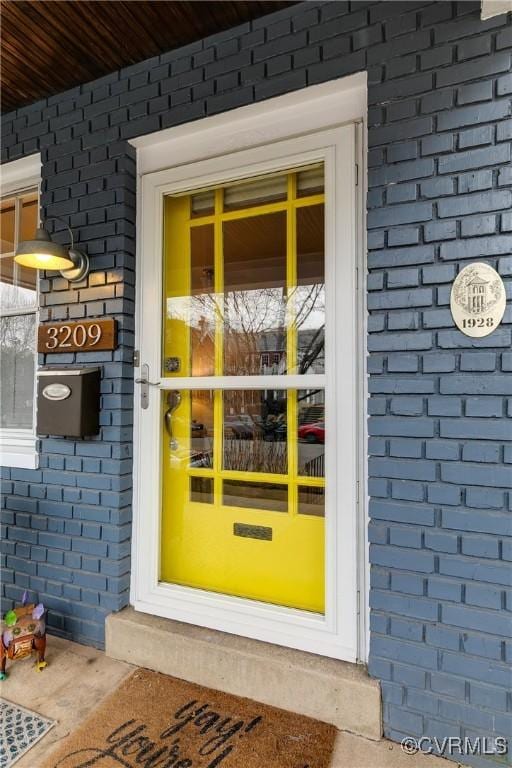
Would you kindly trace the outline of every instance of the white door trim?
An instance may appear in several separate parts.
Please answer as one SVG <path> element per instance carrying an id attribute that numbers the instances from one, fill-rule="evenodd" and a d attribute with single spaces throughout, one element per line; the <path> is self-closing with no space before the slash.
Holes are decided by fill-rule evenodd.
<path id="1" fill-rule="evenodd" d="M 162 142 L 160 134 L 134 142 L 138 149 L 137 342 L 141 349 L 141 362 L 149 364 L 152 378 L 159 378 L 160 360 L 163 200 L 164 194 L 192 189 L 322 159 L 326 165 L 326 307 L 332 318 L 326 334 L 326 360 L 336 360 L 325 373 L 327 389 L 337 393 L 338 407 L 325 417 L 331 424 L 331 445 L 326 444 L 327 472 L 331 458 L 330 476 L 327 480 L 327 506 L 337 512 L 326 517 L 326 554 L 327 592 L 325 616 L 159 582 L 160 480 L 160 411 L 157 388 L 151 388 L 149 409 L 140 411 L 138 386 L 135 392 L 134 467 L 134 509 L 132 551 L 131 602 L 137 610 L 350 661 L 363 658 L 358 599 L 358 525 L 357 487 L 361 421 L 358 409 L 349 405 L 357 402 L 361 376 L 356 363 L 359 352 L 356 270 L 359 243 L 356 184 L 356 121 L 365 120 L 366 94 L 359 75 L 356 85 L 351 77 L 351 87 L 316 86 L 295 94 L 292 105 L 288 96 L 265 103 L 259 117 L 254 106 L 229 113 L 229 136 L 226 132 L 226 115 L 194 123 L 192 136 L 181 128 L 176 130 L 174 140 L 167 130 Z M 314 124 L 314 130 L 290 139 L 289 111 L 293 106 L 293 127 Z M 335 482 L 339 467 L 344 467 L 344 480 L 334 498 Z M 347 96 L 348 112 L 341 110 L 344 92 Z M 329 129 L 320 130 L 319 111 Z M 336 434 L 348 437 L 333 445 Z M 180 165 L 170 166 L 175 157 L 180 158 Z M 253 129 L 247 125 L 249 108 Z M 215 150 L 205 157 L 207 146 Z M 194 145 L 196 161 L 191 158 Z"/>
<path id="2" fill-rule="evenodd" d="M 367 109 L 367 76 L 365 71 L 336 80 L 302 89 L 274 98 L 133 139 L 128 142 L 137 148 L 137 167 L 139 176 L 168 168 L 172 165 L 183 165 L 203 159 L 222 155 L 329 128 L 366 119 Z"/>

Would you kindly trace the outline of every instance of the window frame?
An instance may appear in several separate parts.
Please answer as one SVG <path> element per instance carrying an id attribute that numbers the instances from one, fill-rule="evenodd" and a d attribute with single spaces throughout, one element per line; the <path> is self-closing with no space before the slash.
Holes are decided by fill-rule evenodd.
<path id="1" fill-rule="evenodd" d="M 37 348 L 35 344 L 34 351 L 34 391 L 32 421 L 32 429 L 0 428 L 0 467 L 35 469 L 39 466 L 39 455 L 37 450 L 36 417 Z M 18 199 L 23 195 L 37 190 L 39 205 L 40 203 L 41 171 L 41 156 L 37 154 L 7 163 L 1 165 L 0 199 L 13 197 Z M 0 317 L 20 316 L 30 314 L 35 316 L 36 330 L 39 323 L 39 279 L 36 277 L 36 294 L 35 303 L 29 307 L 21 307 L 5 309 L 0 309 Z M 15 219 L 15 248 L 17 243 L 19 222 Z M 19 207 L 17 204 L 15 217 L 18 216 Z"/>

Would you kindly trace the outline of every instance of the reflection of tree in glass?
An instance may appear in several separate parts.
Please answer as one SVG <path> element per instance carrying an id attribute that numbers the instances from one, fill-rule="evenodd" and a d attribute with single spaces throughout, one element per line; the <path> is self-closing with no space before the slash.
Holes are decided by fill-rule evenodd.
<path id="1" fill-rule="evenodd" d="M 32 412 L 34 377 L 35 331 L 35 314 L 5 316 L 0 319 L 0 383 L 1 423 L 3 427 L 17 428 L 30 428 L 32 424 Z"/>
<path id="2" fill-rule="evenodd" d="M 183 318 L 178 317 L 178 305 L 174 304 L 173 319 L 182 319 L 188 324 L 198 343 L 192 345 L 193 349 L 208 343 L 213 349 L 215 334 L 215 319 L 219 321 L 224 331 L 224 375 L 259 375 L 263 373 L 287 374 L 286 349 L 286 327 L 293 323 L 298 333 L 298 374 L 313 370 L 318 363 L 318 373 L 323 371 L 325 311 L 325 293 L 323 283 L 304 286 L 299 286 L 288 294 L 283 287 L 228 292 L 223 298 L 214 293 L 204 293 L 190 297 L 186 313 L 182 311 Z M 266 353 L 274 353 L 277 358 L 271 362 L 265 363 L 261 357 Z"/>
<path id="3" fill-rule="evenodd" d="M 0 325 L 0 341 L 2 353 L 9 351 L 7 350 L 26 351 L 33 355 L 34 348 L 33 324 L 27 321 L 27 316 L 23 315 L 4 316 Z"/>
<path id="4" fill-rule="evenodd" d="M 246 291 L 233 291 L 226 294 L 225 300 L 224 333 L 224 369 L 226 375 L 258 375 L 262 373 L 261 354 L 268 351 L 279 353 L 278 373 L 286 373 L 286 360 L 285 356 L 286 344 L 285 328 L 286 324 L 286 296 L 283 288 L 262 289 Z"/>
<path id="5" fill-rule="evenodd" d="M 325 287 L 323 283 L 317 283 L 310 285 L 298 286 L 296 290 L 296 324 L 298 336 L 298 373 L 303 374 L 308 372 L 321 373 L 324 369 L 324 346 L 325 340 L 324 336 L 325 322 Z"/>
<path id="6" fill-rule="evenodd" d="M 8 309 L 18 309 L 23 310 L 34 306 L 36 298 L 36 293 L 35 289 L 14 285 L 4 281 L 4 274 L 0 283 L 0 311 Z"/>

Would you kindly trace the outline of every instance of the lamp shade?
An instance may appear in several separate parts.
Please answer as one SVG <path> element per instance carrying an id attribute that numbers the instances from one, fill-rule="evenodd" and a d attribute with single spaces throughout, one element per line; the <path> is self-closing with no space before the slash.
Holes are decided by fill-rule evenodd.
<path id="1" fill-rule="evenodd" d="M 68 250 L 59 244 L 52 241 L 49 234 L 42 228 L 37 228 L 34 239 L 20 242 L 16 250 L 14 261 L 24 267 L 45 270 L 67 270 L 73 268 L 75 265 L 69 254 Z"/>

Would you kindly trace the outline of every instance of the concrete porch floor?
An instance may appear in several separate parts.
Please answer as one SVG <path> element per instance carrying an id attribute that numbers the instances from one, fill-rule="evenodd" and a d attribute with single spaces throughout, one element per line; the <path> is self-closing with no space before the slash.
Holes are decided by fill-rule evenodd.
<path id="1" fill-rule="evenodd" d="M 119 685 L 121 681 L 135 669 L 132 665 L 109 658 L 103 652 L 55 637 L 48 637 L 47 656 L 48 668 L 38 674 L 29 659 L 8 665 L 8 678 L 1 683 L 0 692 L 2 697 L 57 721 L 56 726 L 16 763 L 17 768 L 38 768 L 57 744 L 82 722 L 99 702 Z M 387 740 L 373 741 L 345 732 L 339 732 L 330 768 L 456 768 L 456 764 L 437 757 L 418 754 L 413 756 L 406 755 L 397 744 Z"/>

